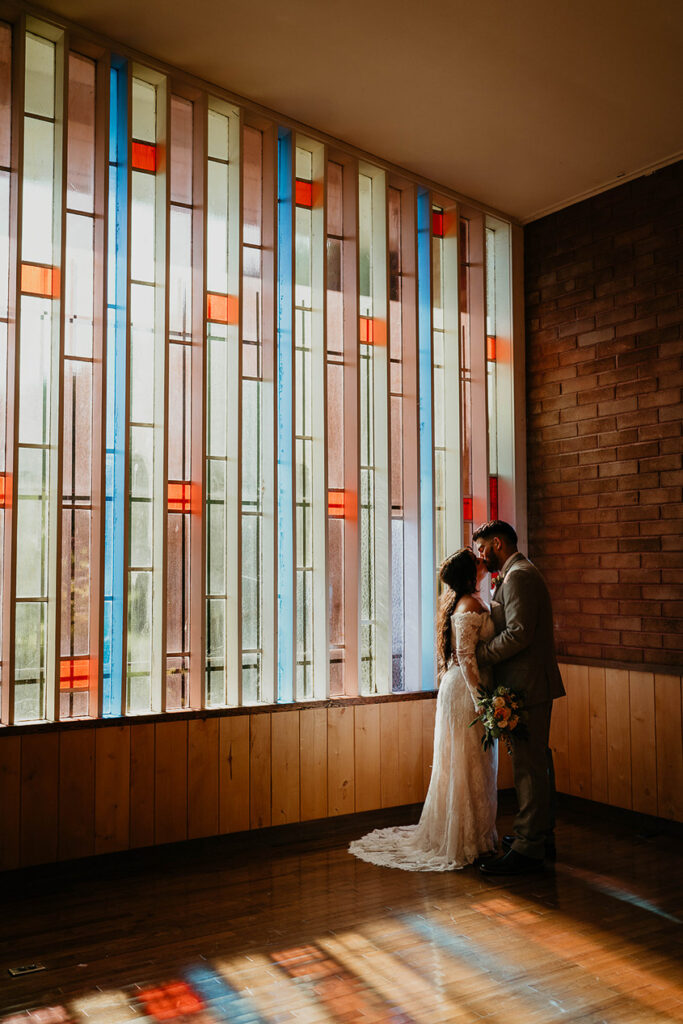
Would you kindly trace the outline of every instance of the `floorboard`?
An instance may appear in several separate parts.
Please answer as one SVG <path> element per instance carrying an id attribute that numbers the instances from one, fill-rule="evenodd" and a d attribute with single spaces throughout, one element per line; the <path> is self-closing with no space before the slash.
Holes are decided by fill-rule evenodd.
<path id="1" fill-rule="evenodd" d="M 317 1022 L 469 1022 L 539 1024 L 554 1021 L 615 1024 L 683 1021 L 683 862 L 680 839 L 627 812 L 596 814 L 569 800 L 560 809 L 557 864 L 540 875 L 501 882 L 482 877 L 475 867 L 447 874 L 413 873 L 377 868 L 348 856 L 347 843 L 373 826 L 415 821 L 419 805 L 105 856 L 0 875 L 0 1024 L 114 1024 L 142 1020 L 185 1024 Z M 7 968 L 38 961 L 46 970 L 11 979 Z M 509 830 L 511 814 L 503 813 L 498 827 Z"/>

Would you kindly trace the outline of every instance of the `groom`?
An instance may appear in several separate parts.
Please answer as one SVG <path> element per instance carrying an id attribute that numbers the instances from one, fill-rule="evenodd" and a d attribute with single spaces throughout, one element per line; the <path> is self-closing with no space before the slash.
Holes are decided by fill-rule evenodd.
<path id="1" fill-rule="evenodd" d="M 497 634 L 487 643 L 481 643 L 476 650 L 479 665 L 492 666 L 495 685 L 503 685 L 523 696 L 528 714 L 528 738 L 512 741 L 512 762 L 519 812 L 514 823 L 514 834 L 502 837 L 503 856 L 482 863 L 481 869 L 485 874 L 516 875 L 540 869 L 545 856 L 554 857 L 554 774 L 549 735 L 552 701 L 565 693 L 554 649 L 552 608 L 547 587 L 541 573 L 517 549 L 517 535 L 512 525 L 500 520 L 492 520 L 473 533 L 473 541 L 490 572 L 498 574 L 490 611 Z"/>

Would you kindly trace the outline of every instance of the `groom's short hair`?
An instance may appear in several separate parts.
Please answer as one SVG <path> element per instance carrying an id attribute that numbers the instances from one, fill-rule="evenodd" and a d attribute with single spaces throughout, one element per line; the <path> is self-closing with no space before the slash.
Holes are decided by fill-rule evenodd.
<path id="1" fill-rule="evenodd" d="M 504 521 L 496 519 L 485 523 L 474 532 L 472 537 L 473 543 L 480 539 L 487 540 L 493 537 L 497 536 L 504 540 L 508 545 L 516 547 L 518 540 L 517 534 L 512 525 Z"/>

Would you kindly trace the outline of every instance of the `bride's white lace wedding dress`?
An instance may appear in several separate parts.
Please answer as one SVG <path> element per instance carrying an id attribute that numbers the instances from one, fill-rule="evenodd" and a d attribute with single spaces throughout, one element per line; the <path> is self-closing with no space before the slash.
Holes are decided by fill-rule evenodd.
<path id="1" fill-rule="evenodd" d="M 440 684 L 437 701 L 431 780 L 419 824 L 375 830 L 350 845 L 349 852 L 361 859 L 377 865 L 414 871 L 443 871 L 463 868 L 483 853 L 495 848 L 497 840 L 495 825 L 497 806 L 497 745 L 484 752 L 480 742 L 483 734 L 481 725 L 468 728 L 473 719 L 478 686 L 490 683 L 486 670 L 478 669 L 475 652 L 478 641 L 490 639 L 495 633 L 489 613 L 465 612 L 454 614 L 451 619 L 453 659 Z"/>

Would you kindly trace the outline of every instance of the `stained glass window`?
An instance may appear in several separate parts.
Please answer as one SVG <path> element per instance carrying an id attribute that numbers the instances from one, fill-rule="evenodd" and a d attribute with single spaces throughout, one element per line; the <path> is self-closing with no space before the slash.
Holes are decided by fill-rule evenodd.
<path id="1" fill-rule="evenodd" d="M 11 106 L 12 86 L 11 79 L 12 29 L 0 21 L 0 651 L 3 650 L 3 635 L 5 576 L 5 510 L 11 498 L 11 478 L 8 472 L 6 445 L 6 425 L 8 390 L 8 341 L 9 319 L 10 224 L 11 140 Z M 5 686 L 6 674 L 4 653 L 0 670 L 0 718 L 9 717 L 9 687 Z"/>
<path id="2" fill-rule="evenodd" d="M 95 374 L 94 360 L 99 357 L 94 331 L 95 143 L 95 93 L 96 69 L 93 61 L 73 53 L 69 55 L 68 90 L 66 257 L 64 280 L 64 362 L 62 446 L 60 692 L 60 716 L 64 718 L 89 715 L 91 699 L 97 695 L 97 651 L 90 646 L 97 637 L 97 624 L 92 622 L 93 597 L 91 586 L 97 579 L 93 557 L 93 483 L 100 469 L 97 421 L 101 396 L 94 393 L 101 376 Z"/>
<path id="3" fill-rule="evenodd" d="M 239 191 L 239 124 L 237 113 L 226 105 L 213 100 L 208 112 L 206 250 L 207 323 L 206 336 L 206 699 L 208 706 L 236 704 L 240 701 L 238 580 L 239 522 L 238 482 L 239 446 L 239 219 L 236 213 Z"/>
<path id="4" fill-rule="evenodd" d="M 19 30 L 0 23 L 0 624 L 3 649 L 0 702 L 2 724 L 273 702 L 406 691 L 434 685 L 434 621 L 438 562 L 465 541 L 485 513 L 515 515 L 510 225 L 321 141 L 278 125 L 189 83 L 118 56 L 66 52 L 62 29 L 28 16 Z M 11 112 L 12 91 L 23 98 L 23 109 Z"/>
<path id="5" fill-rule="evenodd" d="M 179 709 L 190 705 L 191 563 L 193 518 L 193 496 L 196 490 L 192 480 L 193 427 L 193 300 L 193 144 L 194 110 L 192 102 L 172 95 L 170 121 L 170 186 L 168 312 L 168 464 L 166 653 L 166 708 Z"/>
<path id="6" fill-rule="evenodd" d="M 328 483 L 328 534 L 330 695 L 345 693 L 346 632 L 345 627 L 345 555 L 347 501 L 345 430 L 345 362 L 349 362 L 348 341 L 345 334 L 345 287 L 344 272 L 349 243 L 344 236 L 344 168 L 339 162 L 329 161 L 327 176 L 327 370 L 327 461 Z"/>
<path id="7" fill-rule="evenodd" d="M 25 36 L 24 155 L 22 186 L 21 248 L 22 265 L 19 343 L 17 467 L 15 492 L 16 526 L 16 607 L 14 661 L 16 721 L 36 720 L 54 716 L 54 668 L 56 661 L 57 626 L 56 617 L 58 500 L 59 465 L 56 454 L 58 434 L 61 266 L 61 121 L 56 117 L 64 101 L 56 81 L 56 65 L 63 60 L 63 44 L 30 31 Z"/>

